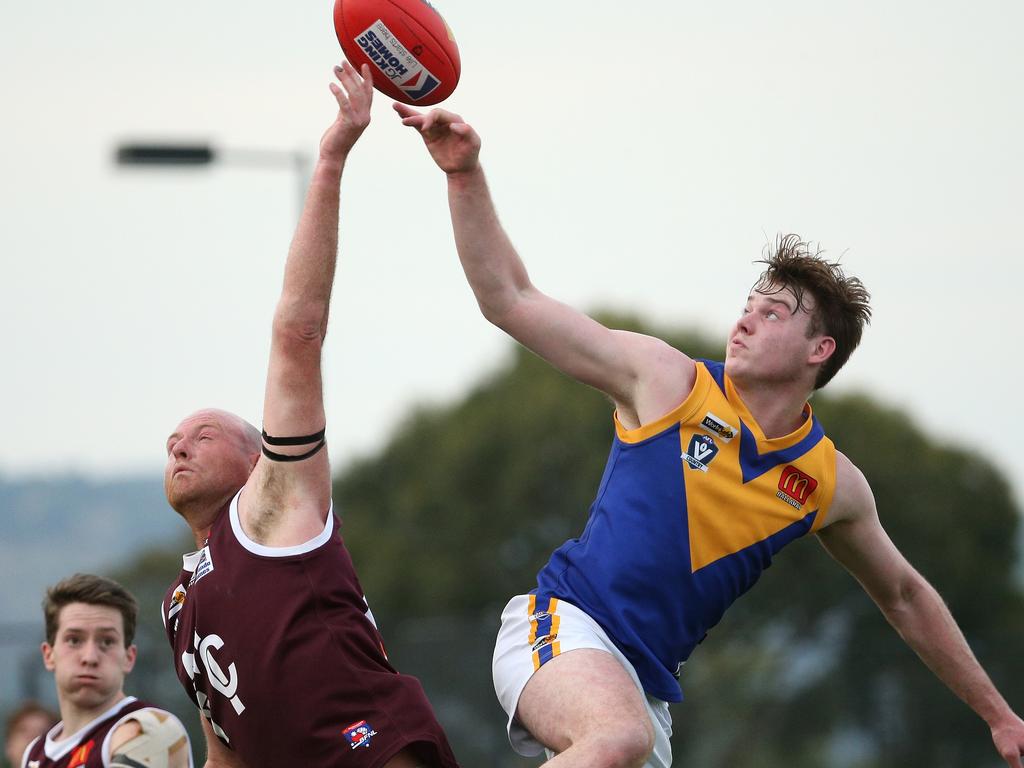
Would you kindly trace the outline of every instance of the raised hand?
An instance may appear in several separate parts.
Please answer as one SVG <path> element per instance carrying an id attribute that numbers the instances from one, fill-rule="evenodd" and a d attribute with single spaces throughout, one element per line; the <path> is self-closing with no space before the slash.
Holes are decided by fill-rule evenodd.
<path id="1" fill-rule="evenodd" d="M 1024 721 L 1012 713 L 1007 722 L 992 727 L 992 737 L 997 749 L 1010 768 L 1022 768 L 1024 764 Z"/>
<path id="2" fill-rule="evenodd" d="M 320 144 L 320 158 L 331 160 L 344 160 L 350 150 L 369 123 L 373 90 L 370 69 L 366 63 L 362 65 L 361 74 L 347 61 L 342 61 L 341 65 L 334 67 L 334 73 L 340 84 L 332 82 L 329 86 L 338 104 L 339 110 L 336 119 L 323 135 Z"/>
<path id="3" fill-rule="evenodd" d="M 395 110 L 402 118 L 402 123 L 419 131 L 431 156 L 440 168 L 448 174 L 453 174 L 471 171 L 479 167 L 479 155 L 481 140 L 473 128 L 458 115 L 442 109 L 436 109 L 424 114 L 404 104 L 395 102 L 393 106 Z"/>

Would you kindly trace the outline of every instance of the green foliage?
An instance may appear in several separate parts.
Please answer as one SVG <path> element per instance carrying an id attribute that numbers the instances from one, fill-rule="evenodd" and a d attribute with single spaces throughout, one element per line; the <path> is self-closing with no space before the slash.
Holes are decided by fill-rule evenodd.
<path id="1" fill-rule="evenodd" d="M 612 439 L 611 406 L 603 396 L 566 378 L 526 351 L 518 348 L 510 364 L 451 407 L 417 410 L 381 455 L 352 467 L 336 482 L 335 497 L 349 545 L 383 632 L 432 617 L 437 656 L 431 662 L 402 641 L 389 640 L 396 664 L 421 676 L 442 712 L 450 702 L 480 702 L 448 726 L 465 762 L 518 765 L 503 741 L 501 713 L 490 698 L 489 652 L 501 608 L 508 597 L 535 586 L 535 574 L 555 547 L 582 530 Z M 751 594 L 740 600 L 683 671 L 684 703 L 674 708 L 676 765 L 896 768 L 999 765 L 986 728 L 919 663 L 852 579 L 810 539 L 787 548 Z M 818 394 L 814 410 L 839 448 L 859 466 L 872 484 L 884 524 L 899 547 L 945 596 L 979 657 L 1007 695 L 1021 707 L 1021 663 L 1011 649 L 1024 646 L 1024 598 L 1012 578 L 1019 521 L 1006 482 L 979 456 L 933 443 L 901 413 L 861 396 L 834 398 Z M 686 334 L 659 334 L 694 356 L 718 358 L 721 352 Z M 493 735 L 487 751 L 467 750 L 465 743 L 482 729 Z M 450 660 L 455 654 L 467 688 L 452 685 Z M 629 318 L 602 318 L 611 325 L 646 330 Z"/>

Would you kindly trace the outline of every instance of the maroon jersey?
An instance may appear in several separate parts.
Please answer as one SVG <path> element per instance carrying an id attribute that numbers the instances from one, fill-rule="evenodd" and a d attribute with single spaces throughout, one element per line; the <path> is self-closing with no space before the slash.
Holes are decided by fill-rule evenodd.
<path id="1" fill-rule="evenodd" d="M 65 736 L 62 731 L 64 723 L 59 723 L 44 736 L 36 739 L 27 750 L 21 764 L 23 768 L 107 768 L 110 758 L 109 742 L 112 732 L 132 713 L 151 706 L 132 697 L 125 697 L 104 713 L 74 734 Z"/>
<path id="2" fill-rule="evenodd" d="M 237 494 L 227 511 L 218 517 L 202 550 L 185 556 L 183 571 L 165 597 L 162 611 L 178 678 L 222 742 L 237 753 L 249 768 L 280 766 L 377 768 L 408 745 L 428 764 L 453 768 L 458 765 L 418 680 L 396 672 L 389 664 L 332 512 L 322 533 L 302 546 L 267 548 L 248 539 L 239 522 Z"/>

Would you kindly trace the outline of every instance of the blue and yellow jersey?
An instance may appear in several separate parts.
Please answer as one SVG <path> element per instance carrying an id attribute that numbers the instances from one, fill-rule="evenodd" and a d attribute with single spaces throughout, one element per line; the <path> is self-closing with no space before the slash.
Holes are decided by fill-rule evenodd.
<path id="1" fill-rule="evenodd" d="M 668 415 L 636 429 L 626 429 L 615 418 L 615 439 L 584 533 L 561 546 L 538 575 L 537 595 L 559 598 L 579 607 L 596 620 L 634 666 L 647 693 L 668 702 L 682 700 L 675 671 L 739 596 L 750 588 L 784 545 L 821 527 L 833 497 L 836 468 L 835 448 L 807 405 L 805 421 L 793 434 L 768 440 L 735 391 L 720 362 L 696 361 L 697 377 L 690 395 Z"/>

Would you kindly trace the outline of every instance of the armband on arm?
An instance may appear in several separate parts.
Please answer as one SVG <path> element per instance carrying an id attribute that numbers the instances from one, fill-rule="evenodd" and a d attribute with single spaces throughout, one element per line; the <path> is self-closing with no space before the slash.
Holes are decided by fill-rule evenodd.
<path id="1" fill-rule="evenodd" d="M 297 437 L 275 437 L 268 435 L 266 431 L 262 431 L 262 454 L 272 461 L 285 462 L 293 462 L 307 459 L 315 455 L 325 444 L 325 428 L 316 433 L 310 435 Z M 316 443 L 311 449 L 303 453 L 295 455 L 278 453 L 270 450 L 266 446 L 304 446 Z"/>

